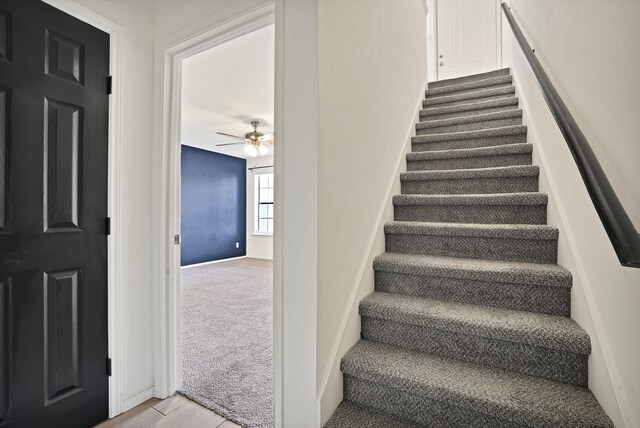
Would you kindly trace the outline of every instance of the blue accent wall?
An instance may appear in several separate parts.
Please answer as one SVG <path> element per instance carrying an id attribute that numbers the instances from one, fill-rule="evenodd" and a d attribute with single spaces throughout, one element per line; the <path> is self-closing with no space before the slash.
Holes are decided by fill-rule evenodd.
<path id="1" fill-rule="evenodd" d="M 183 145 L 181 149 L 181 266 L 246 255 L 246 160 Z M 240 243 L 237 249 L 236 242 Z"/>

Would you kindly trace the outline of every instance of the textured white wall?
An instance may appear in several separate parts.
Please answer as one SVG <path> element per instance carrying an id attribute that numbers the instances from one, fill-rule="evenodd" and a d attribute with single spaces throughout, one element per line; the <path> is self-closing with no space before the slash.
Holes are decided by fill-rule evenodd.
<path id="1" fill-rule="evenodd" d="M 572 156 L 544 100 L 518 45 L 514 40 L 508 23 L 503 18 L 503 58 L 505 66 L 511 66 L 529 133 L 529 139 L 534 145 L 534 162 L 541 166 L 541 191 L 550 194 L 548 216 L 549 224 L 560 228 L 558 262 L 573 273 L 572 302 L 572 316 L 591 336 L 592 351 L 589 361 L 589 387 L 617 427 L 635 427 L 640 425 L 640 367 L 637 360 L 640 353 L 640 336 L 637 331 L 640 320 L 640 313 L 637 309 L 640 298 L 640 269 L 625 268 L 621 266 L 587 193 Z M 562 1 L 548 3 L 539 1 L 547 7 L 544 13 L 546 17 L 545 31 L 555 32 L 550 22 L 559 27 L 553 5 Z M 626 72 L 617 68 L 608 72 L 609 80 L 625 79 Z M 582 42 L 574 40 L 576 53 L 585 50 L 583 45 L 592 42 L 587 38 Z M 594 27 L 601 35 L 618 29 L 598 27 L 593 21 Z M 564 93 L 566 104 L 575 104 L 577 100 Z M 574 80 L 581 80 L 588 72 L 584 70 L 574 76 Z M 537 44 L 536 53 L 547 52 L 544 44 Z M 519 21 L 524 13 L 522 9 L 513 11 Z M 575 13 L 580 14 L 580 2 L 572 2 L 577 8 Z M 636 124 L 619 124 L 630 128 Z M 580 104 L 582 110 L 590 106 Z M 534 14 L 543 12 L 526 10 Z M 611 2 L 619 5 L 626 2 Z M 564 43 L 561 39 L 553 43 Z M 576 57 L 571 57 L 576 61 L 582 61 Z M 631 88 L 635 82 L 629 82 Z"/>
<path id="2" fill-rule="evenodd" d="M 640 2 L 631 0 L 613 0 L 609 1 L 593 0 L 510 0 L 513 11 L 547 73 L 590 143 L 612 185 L 636 227 L 640 229 L 640 140 L 640 80 L 637 73 L 640 68 Z"/>
<path id="3" fill-rule="evenodd" d="M 247 170 L 247 188 L 246 192 L 247 200 L 247 218 L 246 241 L 246 253 L 247 257 L 273 260 L 273 236 L 265 235 L 258 235 L 254 234 L 255 226 L 255 186 L 254 179 L 256 175 L 262 172 L 269 172 L 273 173 L 273 168 L 268 169 L 259 169 L 254 172 Z M 273 157 L 268 156 L 259 158 L 247 159 L 247 168 L 273 165 Z"/>
<path id="4" fill-rule="evenodd" d="M 372 265 L 368 263 L 373 238 L 377 235 L 381 215 L 385 208 L 391 183 L 399 180 L 397 173 L 398 159 L 404 149 L 415 118 L 415 114 L 427 77 L 425 10 L 422 0 L 395 2 L 384 0 L 353 0 L 349 1 L 319 0 L 320 109 L 319 113 L 320 133 L 318 170 L 318 277 L 317 375 L 323 422 L 329 417 L 341 399 L 341 377 L 335 367 L 341 356 L 333 353 L 347 335 L 346 343 L 356 341 L 359 334 L 358 321 L 345 323 L 351 312 L 352 297 L 365 275 L 369 275 L 365 288 L 372 289 Z"/>

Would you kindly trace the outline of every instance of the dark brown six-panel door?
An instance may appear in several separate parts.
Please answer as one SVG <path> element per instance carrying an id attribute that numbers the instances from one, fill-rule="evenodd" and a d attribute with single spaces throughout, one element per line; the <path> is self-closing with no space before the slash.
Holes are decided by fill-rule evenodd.
<path id="1" fill-rule="evenodd" d="M 106 85 L 109 69 L 109 35 L 38 0 L 0 0 L 0 427 L 88 427 L 108 418 L 107 335 L 107 240 L 105 222 L 107 216 L 108 104 Z"/>

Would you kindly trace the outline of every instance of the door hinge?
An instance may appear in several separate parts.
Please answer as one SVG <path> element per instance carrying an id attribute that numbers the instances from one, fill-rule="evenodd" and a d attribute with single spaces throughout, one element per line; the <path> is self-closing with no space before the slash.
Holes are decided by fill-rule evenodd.
<path id="1" fill-rule="evenodd" d="M 178 234 L 176 235 L 174 235 L 174 245 L 180 245 L 181 241 L 180 239 L 180 235 Z"/>
<path id="2" fill-rule="evenodd" d="M 108 76 L 106 82 L 106 91 L 107 95 L 108 95 L 112 94 L 112 76 Z"/>
<path id="3" fill-rule="evenodd" d="M 107 357 L 106 362 L 106 372 L 107 376 L 112 376 L 112 361 L 111 359 Z"/>
<path id="4" fill-rule="evenodd" d="M 110 235 L 111 233 L 111 221 L 110 217 L 107 217 L 105 220 L 106 231 L 106 235 Z"/>

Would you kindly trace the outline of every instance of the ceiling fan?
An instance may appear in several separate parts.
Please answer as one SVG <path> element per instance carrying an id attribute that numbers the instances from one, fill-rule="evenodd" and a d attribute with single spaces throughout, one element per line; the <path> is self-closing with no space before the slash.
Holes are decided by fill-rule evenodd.
<path id="1" fill-rule="evenodd" d="M 251 121 L 251 125 L 254 129 L 250 132 L 246 133 L 244 137 L 221 132 L 217 132 L 217 134 L 227 136 L 241 140 L 243 142 L 218 144 L 215 146 L 225 146 L 241 144 L 245 144 L 244 151 L 250 156 L 254 157 L 259 155 L 265 155 L 268 151 L 267 145 L 273 145 L 274 132 L 264 133 L 257 131 L 257 127 L 260 125 L 260 121 L 255 120 Z"/>

